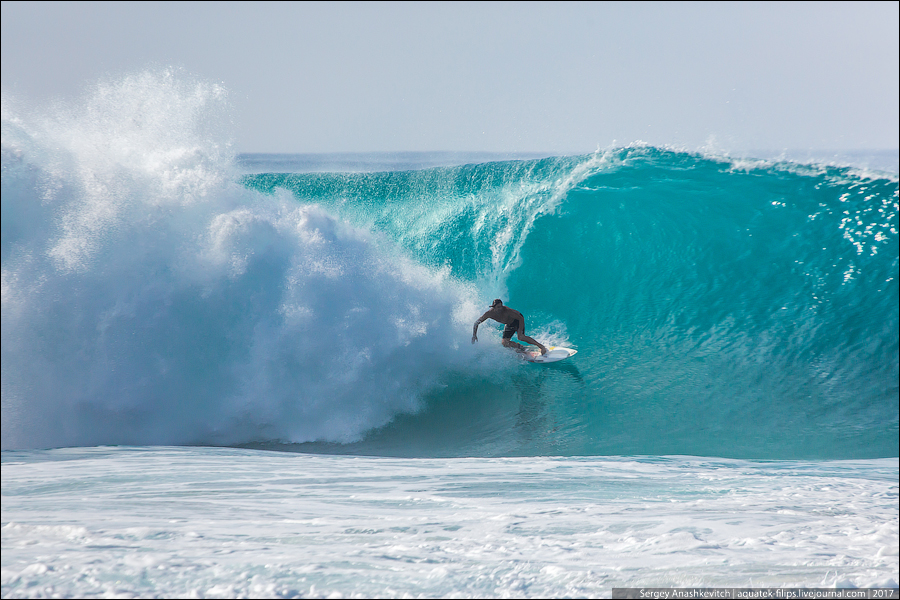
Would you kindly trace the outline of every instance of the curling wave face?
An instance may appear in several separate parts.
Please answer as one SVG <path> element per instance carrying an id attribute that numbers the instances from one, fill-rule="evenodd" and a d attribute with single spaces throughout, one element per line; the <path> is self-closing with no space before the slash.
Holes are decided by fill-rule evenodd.
<path id="1" fill-rule="evenodd" d="M 410 454 L 483 452 L 537 454 L 684 454 L 763 458 L 896 456 L 898 415 L 898 188 L 896 175 L 842 167 L 721 158 L 636 145 L 585 156 L 488 163 L 406 172 L 366 173 L 258 173 L 244 177 L 247 187 L 269 193 L 289 190 L 301 205 L 315 203 L 365 229 L 384 232 L 425 265 L 449 269 L 454 278 L 474 283 L 485 299 L 503 295 L 528 316 L 539 340 L 577 346 L 578 358 L 553 370 L 524 370 L 443 392 L 424 414 L 404 418 L 347 451 Z M 446 440 L 440 424 L 449 422 L 465 433 Z M 461 416 L 477 414 L 475 425 Z"/>

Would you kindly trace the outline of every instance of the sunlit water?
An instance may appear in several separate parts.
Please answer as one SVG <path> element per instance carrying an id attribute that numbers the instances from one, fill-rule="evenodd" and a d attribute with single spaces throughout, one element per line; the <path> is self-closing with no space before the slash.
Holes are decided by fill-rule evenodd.
<path id="1" fill-rule="evenodd" d="M 3 97 L 2 168 L 2 597 L 381 596 L 606 596 L 614 586 L 896 586 L 898 581 L 898 178 L 890 155 L 852 161 L 734 158 L 638 144 L 579 156 L 448 154 L 234 156 L 226 90 L 167 69 L 106 81 L 77 101 L 39 110 Z M 528 365 L 500 346 L 499 331 L 486 322 L 471 345 L 472 325 L 496 296 L 525 313 L 528 334 L 549 344 L 578 348 L 575 357 L 553 365 Z"/>

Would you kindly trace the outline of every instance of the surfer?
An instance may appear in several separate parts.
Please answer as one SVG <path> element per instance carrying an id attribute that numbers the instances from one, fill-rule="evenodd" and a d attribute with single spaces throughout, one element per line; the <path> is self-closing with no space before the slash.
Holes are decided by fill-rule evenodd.
<path id="1" fill-rule="evenodd" d="M 513 333 L 517 335 L 518 339 L 539 347 L 542 355 L 547 353 L 547 348 L 532 338 L 525 334 L 524 325 L 524 316 L 520 312 L 503 305 L 502 299 L 494 299 L 490 309 L 481 316 L 474 324 L 472 340 L 473 345 L 477 340 L 477 331 L 480 324 L 489 318 L 506 325 L 502 337 L 502 343 L 504 347 L 513 348 L 520 352 L 526 351 L 526 347 L 511 340 Z"/>

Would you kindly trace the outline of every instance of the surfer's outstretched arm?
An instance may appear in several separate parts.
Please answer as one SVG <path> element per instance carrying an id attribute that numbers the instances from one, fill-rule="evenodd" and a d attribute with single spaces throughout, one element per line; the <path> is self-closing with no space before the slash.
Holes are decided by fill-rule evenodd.
<path id="1" fill-rule="evenodd" d="M 479 318 L 475 323 L 473 329 L 472 343 L 474 344 L 477 340 L 477 334 L 478 326 L 489 317 L 490 310 Z"/>

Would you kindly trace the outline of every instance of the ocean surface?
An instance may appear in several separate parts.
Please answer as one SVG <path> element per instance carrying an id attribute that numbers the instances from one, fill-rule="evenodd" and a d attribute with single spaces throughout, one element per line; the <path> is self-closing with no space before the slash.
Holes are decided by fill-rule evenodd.
<path id="1" fill-rule="evenodd" d="M 2 597 L 58 596 L 481 597 L 604 596 L 614 587 L 723 586 L 898 587 L 898 395 L 898 182 L 896 152 L 728 155 L 635 143 L 582 155 L 429 153 L 299 155 L 235 153 L 226 90 L 169 70 L 104 81 L 78 100 L 38 109 L 2 99 Z M 552 365 L 527 364 L 500 345 L 500 328 L 486 321 L 472 345 L 472 325 L 496 296 L 525 315 L 527 333 L 545 344 L 575 347 L 575 357 Z"/>

